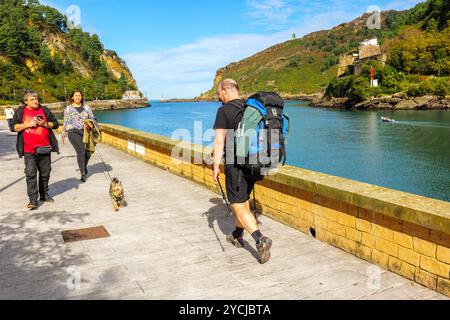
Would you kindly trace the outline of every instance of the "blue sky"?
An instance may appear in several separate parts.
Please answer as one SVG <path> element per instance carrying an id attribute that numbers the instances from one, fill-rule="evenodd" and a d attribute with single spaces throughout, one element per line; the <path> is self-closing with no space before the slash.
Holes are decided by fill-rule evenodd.
<path id="1" fill-rule="evenodd" d="M 294 32 L 300 36 L 316 31 L 333 27 L 341 23 L 350 21 L 362 15 L 371 6 L 377 6 L 382 10 L 396 9 L 401 10 L 410 8 L 424 0 L 360 0 L 356 1 L 334 0 L 232 0 L 225 1 L 205 0 L 184 1 L 180 0 L 152 1 L 137 0 L 119 1 L 92 0 L 44 0 L 40 2 L 53 6 L 66 14 L 68 6 L 75 5 L 80 8 L 81 24 L 84 30 L 98 34 L 106 48 L 116 50 L 127 63 L 136 79 L 141 90 L 153 99 L 159 99 L 163 94 L 165 98 L 187 98 L 196 96 L 211 88 L 217 69 L 234 61 L 238 61 L 270 46 L 288 40 Z"/>

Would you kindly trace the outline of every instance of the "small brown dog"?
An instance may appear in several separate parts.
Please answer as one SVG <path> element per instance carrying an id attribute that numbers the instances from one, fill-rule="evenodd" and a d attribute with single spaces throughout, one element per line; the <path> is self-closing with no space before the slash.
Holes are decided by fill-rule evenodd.
<path id="1" fill-rule="evenodd" d="M 125 207 L 125 200 L 124 189 L 122 183 L 116 178 L 114 178 L 111 183 L 110 189 L 110 193 L 113 204 L 113 207 L 116 212 L 120 211 L 118 210 Z"/>

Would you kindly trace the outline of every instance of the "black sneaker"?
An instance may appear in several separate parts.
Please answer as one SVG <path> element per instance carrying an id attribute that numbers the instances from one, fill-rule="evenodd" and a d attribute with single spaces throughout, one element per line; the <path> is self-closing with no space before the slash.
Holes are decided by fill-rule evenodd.
<path id="1" fill-rule="evenodd" d="M 82 175 L 80 181 L 84 183 L 87 182 L 87 176 L 86 175 Z"/>
<path id="2" fill-rule="evenodd" d="M 245 246 L 245 245 L 244 241 L 242 237 L 236 239 L 233 235 L 233 234 L 227 236 L 227 241 L 233 245 L 237 248 L 244 248 Z"/>
<path id="3" fill-rule="evenodd" d="M 260 256 L 260 263 L 263 264 L 267 263 L 270 260 L 271 256 L 270 249 L 271 251 L 272 245 L 272 241 L 270 238 L 266 237 L 262 237 L 259 244 L 257 246 L 258 252 Z"/>
<path id="4" fill-rule="evenodd" d="M 32 201 L 28 204 L 27 209 L 29 209 L 31 211 L 37 210 L 38 209 L 38 205 L 37 201 Z"/>
<path id="5" fill-rule="evenodd" d="M 41 197 L 40 201 L 47 203 L 54 203 L 55 201 L 51 196 L 47 194 L 45 197 Z"/>

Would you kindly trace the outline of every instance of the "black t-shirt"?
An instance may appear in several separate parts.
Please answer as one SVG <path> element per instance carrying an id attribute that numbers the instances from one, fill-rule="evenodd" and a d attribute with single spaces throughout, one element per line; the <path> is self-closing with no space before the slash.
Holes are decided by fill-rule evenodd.
<path id="1" fill-rule="evenodd" d="M 80 115 L 84 110 L 84 106 L 80 106 L 82 107 L 75 107 L 75 109 Z"/>
<path id="2" fill-rule="evenodd" d="M 226 156 L 226 165 L 232 165 L 236 163 L 234 148 L 235 129 L 237 129 L 237 126 L 242 119 L 243 115 L 242 111 L 245 105 L 242 100 L 237 99 L 223 105 L 218 111 L 214 127 L 215 130 L 222 129 L 228 130 L 226 140 L 225 152 Z"/>
<path id="3" fill-rule="evenodd" d="M 238 119 L 239 112 L 244 108 L 244 101 L 237 99 L 223 105 L 218 111 L 214 127 L 215 130 L 220 129 L 226 129 L 235 130 L 237 125 L 241 119 Z"/>

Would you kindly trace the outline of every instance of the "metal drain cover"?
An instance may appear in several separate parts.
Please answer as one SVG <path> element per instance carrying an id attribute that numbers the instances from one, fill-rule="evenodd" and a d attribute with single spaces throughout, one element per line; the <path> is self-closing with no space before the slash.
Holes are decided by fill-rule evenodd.
<path id="1" fill-rule="evenodd" d="M 63 231 L 62 234 L 65 243 L 93 240 L 103 238 L 107 238 L 111 236 L 104 226 L 100 226 L 102 227 L 97 227 L 77 230 L 67 231 Z"/>

